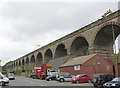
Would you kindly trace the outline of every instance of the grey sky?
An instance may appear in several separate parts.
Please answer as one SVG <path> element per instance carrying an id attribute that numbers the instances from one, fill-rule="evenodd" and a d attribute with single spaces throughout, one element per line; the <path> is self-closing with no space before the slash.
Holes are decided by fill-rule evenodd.
<path id="1" fill-rule="evenodd" d="M 118 8 L 118 1 L 120 0 L 103 0 L 106 2 L 101 2 L 98 0 L 95 1 L 95 0 L 91 0 L 91 2 L 87 2 L 89 1 L 87 0 L 84 2 L 79 1 L 75 0 L 75 2 L 71 0 L 71 1 L 66 0 L 58 1 L 53 1 L 49 2 L 46 0 L 43 2 L 35 0 L 24 0 L 26 1 L 21 0 L 21 2 L 18 2 L 14 0 L 4 0 L 0 1 L 0 43 L 1 41 L 0 48 L 0 57 L 2 60 L 2 65 L 11 60 L 14 60 L 40 47 L 36 46 L 39 45 L 43 46 L 72 32 L 80 28 L 101 18 L 101 14 L 102 16 L 109 8 L 113 11 L 117 10 Z"/>

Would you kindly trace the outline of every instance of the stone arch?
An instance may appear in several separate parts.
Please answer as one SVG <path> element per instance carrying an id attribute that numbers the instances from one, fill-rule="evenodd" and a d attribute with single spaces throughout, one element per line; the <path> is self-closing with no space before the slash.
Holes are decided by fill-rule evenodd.
<path id="1" fill-rule="evenodd" d="M 113 48 L 114 43 L 113 34 L 114 33 L 114 34 L 115 40 L 117 38 L 120 33 L 120 23 L 116 22 L 109 22 L 104 24 L 99 28 L 99 29 L 96 34 L 93 42 L 94 48 L 93 52 L 98 53 L 103 56 L 103 57 L 107 59 L 111 62 L 114 63 Z M 114 30 L 114 32 L 112 31 Z"/>
<path id="2" fill-rule="evenodd" d="M 22 65 L 24 66 L 25 64 L 24 58 L 22 61 Z"/>
<path id="3" fill-rule="evenodd" d="M 45 57 L 44 55 L 45 59 L 46 63 L 47 62 L 52 59 L 53 59 L 53 55 L 51 50 L 49 49 L 47 49 L 45 53 Z"/>
<path id="4" fill-rule="evenodd" d="M 55 52 L 55 58 L 59 58 L 65 56 L 67 56 L 67 50 L 65 45 L 63 44 L 59 44 L 56 49 Z"/>
<path id="5" fill-rule="evenodd" d="M 19 66 L 21 66 L 21 61 L 19 59 Z"/>
<path id="6" fill-rule="evenodd" d="M 27 66 L 29 63 L 29 58 L 27 56 L 26 61 Z"/>
<path id="7" fill-rule="evenodd" d="M 16 68 L 18 66 L 18 62 L 16 62 Z"/>
<path id="8" fill-rule="evenodd" d="M 73 41 L 70 47 L 70 54 L 72 57 L 83 56 L 89 54 L 88 50 L 89 46 L 88 42 L 84 37 L 80 36 L 81 37 L 76 37 Z"/>
<path id="9" fill-rule="evenodd" d="M 14 63 L 14 68 L 16 65 L 14 61 Z"/>
<path id="10" fill-rule="evenodd" d="M 109 46 L 113 46 L 113 33 L 112 29 L 114 29 L 115 36 L 115 40 L 120 33 L 120 23 L 116 22 L 109 22 L 107 23 L 106 23 L 101 26 L 100 27 L 95 36 L 94 41 L 94 45 L 101 46 L 107 46 L 105 47 Z"/>
<path id="11" fill-rule="evenodd" d="M 31 63 L 35 63 L 35 56 L 33 54 L 31 57 Z"/>
<path id="12" fill-rule="evenodd" d="M 14 64 L 12 62 L 12 67 L 14 67 Z"/>
<path id="13" fill-rule="evenodd" d="M 13 64 L 11 64 L 11 68 L 13 68 Z"/>
<path id="14" fill-rule="evenodd" d="M 11 64 L 9 64 L 9 68 L 11 68 Z"/>
<path id="15" fill-rule="evenodd" d="M 43 57 L 41 53 L 39 52 L 37 55 L 36 61 L 36 65 L 39 66 L 43 63 Z"/>
<path id="16" fill-rule="evenodd" d="M 10 68 L 9 64 L 8 67 L 9 68 Z"/>

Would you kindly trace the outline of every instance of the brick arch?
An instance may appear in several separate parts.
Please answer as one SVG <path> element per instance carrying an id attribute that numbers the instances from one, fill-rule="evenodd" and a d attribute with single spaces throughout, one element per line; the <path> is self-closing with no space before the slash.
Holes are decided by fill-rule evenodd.
<path id="1" fill-rule="evenodd" d="M 63 43 L 59 43 L 55 49 L 54 58 L 58 58 L 68 55 L 67 52 L 67 48 L 65 44 Z"/>
<path id="2" fill-rule="evenodd" d="M 12 69 L 14 67 L 12 62 Z"/>
<path id="3" fill-rule="evenodd" d="M 16 68 L 18 65 L 18 61 L 16 61 Z"/>
<path id="4" fill-rule="evenodd" d="M 41 52 L 38 52 L 36 58 L 36 66 L 40 66 L 43 62 L 43 56 Z"/>
<path id="5" fill-rule="evenodd" d="M 97 31 L 95 31 L 95 36 L 93 38 L 93 44 L 96 37 L 100 30 L 104 28 L 105 26 L 114 25 L 119 26 L 120 28 L 120 23 L 118 22 L 113 21 L 105 23 L 101 25 L 100 25 Z"/>
<path id="6" fill-rule="evenodd" d="M 19 66 L 21 66 L 21 60 L 19 60 L 18 64 L 19 62 Z"/>
<path id="7" fill-rule="evenodd" d="M 25 64 L 25 60 L 23 58 L 22 60 L 22 66 L 26 65 Z"/>
<path id="8" fill-rule="evenodd" d="M 72 41 L 70 46 L 70 50 L 69 48 L 70 52 L 69 50 L 71 56 L 73 57 L 86 55 L 90 52 L 88 52 L 89 47 L 89 43 L 86 37 L 82 35 L 78 35 L 80 36 L 76 36 Z"/>
<path id="9" fill-rule="evenodd" d="M 94 53 L 98 53 L 102 56 L 107 59 L 112 63 L 116 62 L 114 60 L 113 53 L 114 55 L 113 48 L 114 42 L 113 37 L 112 26 L 114 28 L 115 38 L 115 40 L 120 33 L 120 23 L 118 22 L 111 21 L 113 22 L 109 22 L 102 24 L 104 25 L 99 26 L 98 30 L 94 32 L 96 33 L 95 34 L 93 38 L 93 47 L 94 47 L 93 51 Z"/>
<path id="10" fill-rule="evenodd" d="M 8 68 L 10 68 L 10 65 L 8 65 Z"/>
<path id="11" fill-rule="evenodd" d="M 70 48 L 74 40 L 78 37 L 82 37 L 88 42 L 88 46 L 89 44 L 90 46 L 89 39 L 86 39 L 88 38 L 84 35 L 81 34 L 76 36 L 72 39 L 70 46 Z"/>
<path id="12" fill-rule="evenodd" d="M 25 62 L 27 66 L 30 62 L 30 61 L 28 57 L 27 57 Z"/>
<path id="13" fill-rule="evenodd" d="M 15 68 L 15 61 L 13 65 Z"/>
<path id="14" fill-rule="evenodd" d="M 14 66 L 13 61 L 11 65 L 13 69 Z"/>
<path id="15" fill-rule="evenodd" d="M 52 59 L 53 59 L 53 53 L 51 49 L 49 48 L 50 49 L 46 49 L 44 56 L 44 60 L 47 62 Z"/>
<path id="16" fill-rule="evenodd" d="M 120 26 L 120 23 L 118 22 L 113 21 L 105 23 L 98 28 L 101 29 L 106 26 L 109 25 L 115 25 Z"/>
<path id="17" fill-rule="evenodd" d="M 35 63 L 35 56 L 33 54 L 30 59 L 30 63 Z"/>

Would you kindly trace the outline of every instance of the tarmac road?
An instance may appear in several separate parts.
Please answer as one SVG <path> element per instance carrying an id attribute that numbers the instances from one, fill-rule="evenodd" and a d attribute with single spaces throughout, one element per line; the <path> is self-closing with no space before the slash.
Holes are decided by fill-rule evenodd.
<path id="1" fill-rule="evenodd" d="M 28 78 L 23 76 L 16 76 L 16 79 L 14 80 L 10 80 L 10 82 L 7 86 L 1 87 L 4 88 L 40 88 L 41 85 L 41 88 L 47 88 L 45 87 L 49 88 L 47 87 L 56 88 L 64 88 L 62 87 L 67 88 L 67 87 L 74 88 L 95 88 L 91 85 L 93 84 L 88 83 L 84 83 L 74 84 L 70 82 L 63 82 L 61 83 L 57 81 L 49 81 L 37 79 Z"/>

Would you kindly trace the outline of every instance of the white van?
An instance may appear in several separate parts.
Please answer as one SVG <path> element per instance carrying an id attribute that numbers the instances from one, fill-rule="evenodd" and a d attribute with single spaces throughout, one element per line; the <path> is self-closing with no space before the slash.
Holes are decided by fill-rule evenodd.
<path id="1" fill-rule="evenodd" d="M 4 85 L 9 84 L 9 79 L 0 72 L 0 86 L 6 86 Z"/>
<path id="2" fill-rule="evenodd" d="M 12 73 L 8 73 L 8 76 L 7 76 L 9 80 L 14 80 L 15 78 L 14 74 Z"/>

